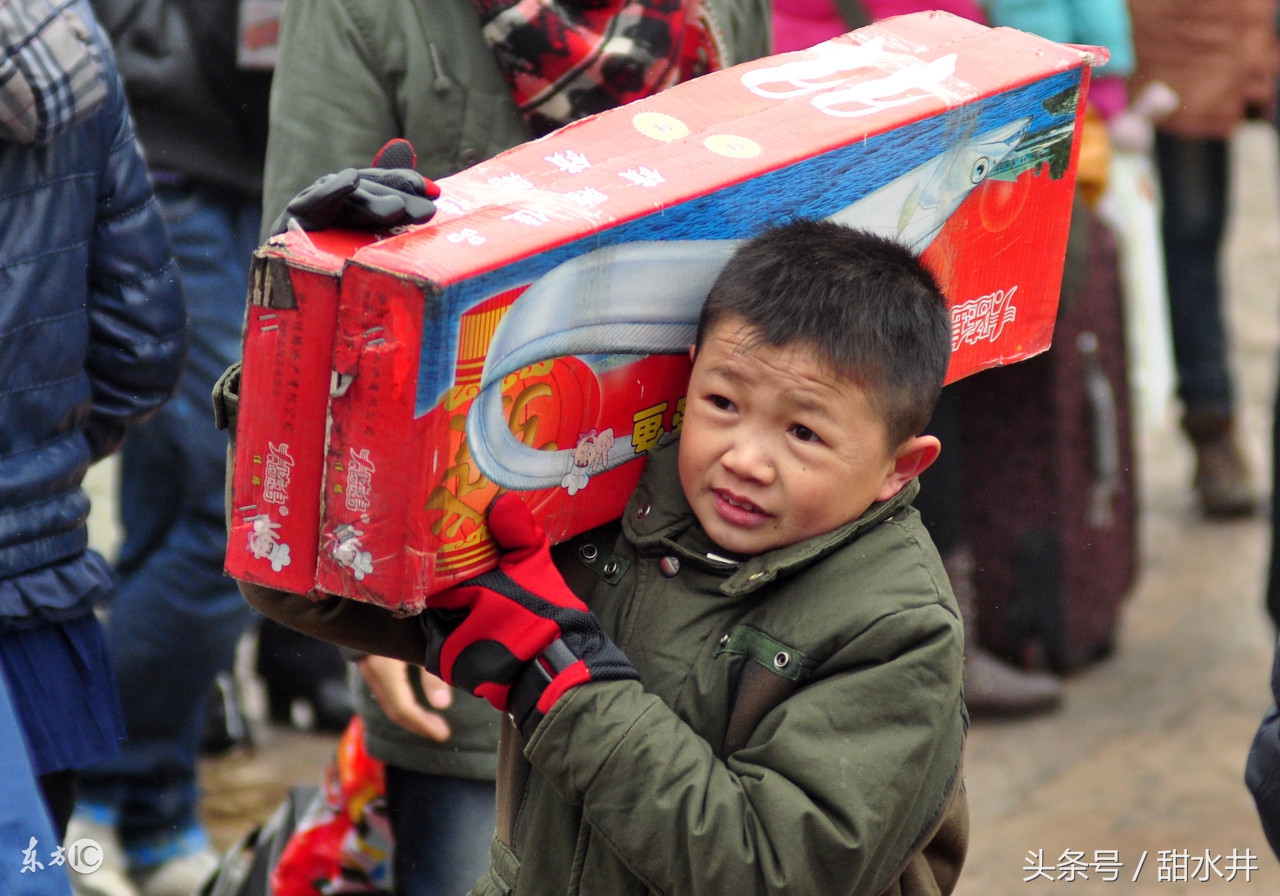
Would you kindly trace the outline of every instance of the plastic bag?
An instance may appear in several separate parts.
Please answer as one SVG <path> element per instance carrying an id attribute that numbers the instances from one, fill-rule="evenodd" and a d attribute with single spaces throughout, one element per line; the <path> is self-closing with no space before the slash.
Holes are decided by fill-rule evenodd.
<path id="1" fill-rule="evenodd" d="M 303 785 L 293 787 L 267 821 L 247 833 L 224 854 L 215 873 L 199 891 L 200 896 L 271 896 L 269 885 L 272 871 L 278 863 L 281 854 L 302 818 L 316 802 L 324 799 L 320 785 Z"/>
<path id="2" fill-rule="evenodd" d="M 384 764 L 370 757 L 364 749 L 364 729 L 357 715 L 340 738 L 334 762 L 327 768 L 325 785 L 289 840 L 271 877 L 272 896 L 335 896 L 339 894 L 390 894 L 393 889 L 392 868 L 392 833 L 386 808 Z"/>
<path id="3" fill-rule="evenodd" d="M 1146 153 L 1119 151 L 1112 154 L 1108 188 L 1099 201 L 1098 212 L 1116 235 L 1120 258 L 1130 383 L 1137 431 L 1147 431 L 1165 424 L 1174 396 L 1176 377 L 1173 358 L 1161 234 L 1159 185 L 1150 156 Z"/>

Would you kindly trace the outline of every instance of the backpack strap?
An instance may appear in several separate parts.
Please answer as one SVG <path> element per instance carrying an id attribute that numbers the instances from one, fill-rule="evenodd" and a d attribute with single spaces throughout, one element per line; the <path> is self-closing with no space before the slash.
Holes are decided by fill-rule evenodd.
<path id="1" fill-rule="evenodd" d="M 943 803 L 943 808 L 932 825 L 924 832 L 906 858 L 901 869 L 880 896 L 949 896 L 954 890 L 966 857 L 969 838 L 969 814 L 966 789 L 960 767 L 958 768 Z"/>

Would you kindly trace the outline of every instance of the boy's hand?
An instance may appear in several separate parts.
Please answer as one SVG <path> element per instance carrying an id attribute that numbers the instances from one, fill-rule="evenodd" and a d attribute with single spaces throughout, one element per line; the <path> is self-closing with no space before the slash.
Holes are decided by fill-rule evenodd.
<path id="1" fill-rule="evenodd" d="M 489 528 L 502 551 L 498 568 L 430 598 L 430 608 L 419 616 L 428 640 L 425 667 L 453 685 L 484 698 L 501 711 L 510 711 L 522 731 L 536 718 L 535 709 L 544 714 L 570 688 L 592 680 L 637 679 L 639 675 L 624 654 L 605 635 L 596 618 L 570 590 L 551 561 L 548 538 L 519 497 L 509 492 L 496 498 L 488 510 Z"/>

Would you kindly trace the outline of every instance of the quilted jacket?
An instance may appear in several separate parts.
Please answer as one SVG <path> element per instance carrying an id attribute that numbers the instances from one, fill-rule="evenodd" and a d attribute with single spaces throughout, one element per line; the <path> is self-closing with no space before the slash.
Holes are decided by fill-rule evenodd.
<path id="1" fill-rule="evenodd" d="M 185 347 L 185 307 L 165 228 L 136 140 L 111 50 L 83 0 L 55 5 L 72 13 L 82 52 L 93 56 L 106 91 L 96 113 L 43 143 L 0 142 L 0 578 L 8 578 L 79 555 L 86 549 L 89 500 L 80 484 L 88 465 L 117 449 L 127 427 L 145 418 L 168 398 L 178 379 Z M 18 82 L 0 79 L 0 92 Z"/>

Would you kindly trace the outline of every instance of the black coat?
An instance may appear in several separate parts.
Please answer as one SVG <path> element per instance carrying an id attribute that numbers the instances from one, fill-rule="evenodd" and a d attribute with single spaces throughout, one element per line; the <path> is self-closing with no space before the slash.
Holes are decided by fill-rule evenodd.
<path id="1" fill-rule="evenodd" d="M 1280 700 L 1280 646 L 1279 644 L 1272 667 L 1271 686 L 1274 702 L 1264 717 L 1256 733 L 1248 754 L 1245 776 L 1246 783 L 1255 800 L 1264 832 L 1273 850 L 1280 856 L 1280 708 L 1276 707 Z"/>
<path id="2" fill-rule="evenodd" d="M 261 193 L 267 131 L 271 72 L 241 68 L 237 62 L 239 0 L 90 0 L 111 37 L 148 164 L 152 171 L 179 175 L 201 183 L 253 197 Z"/>

